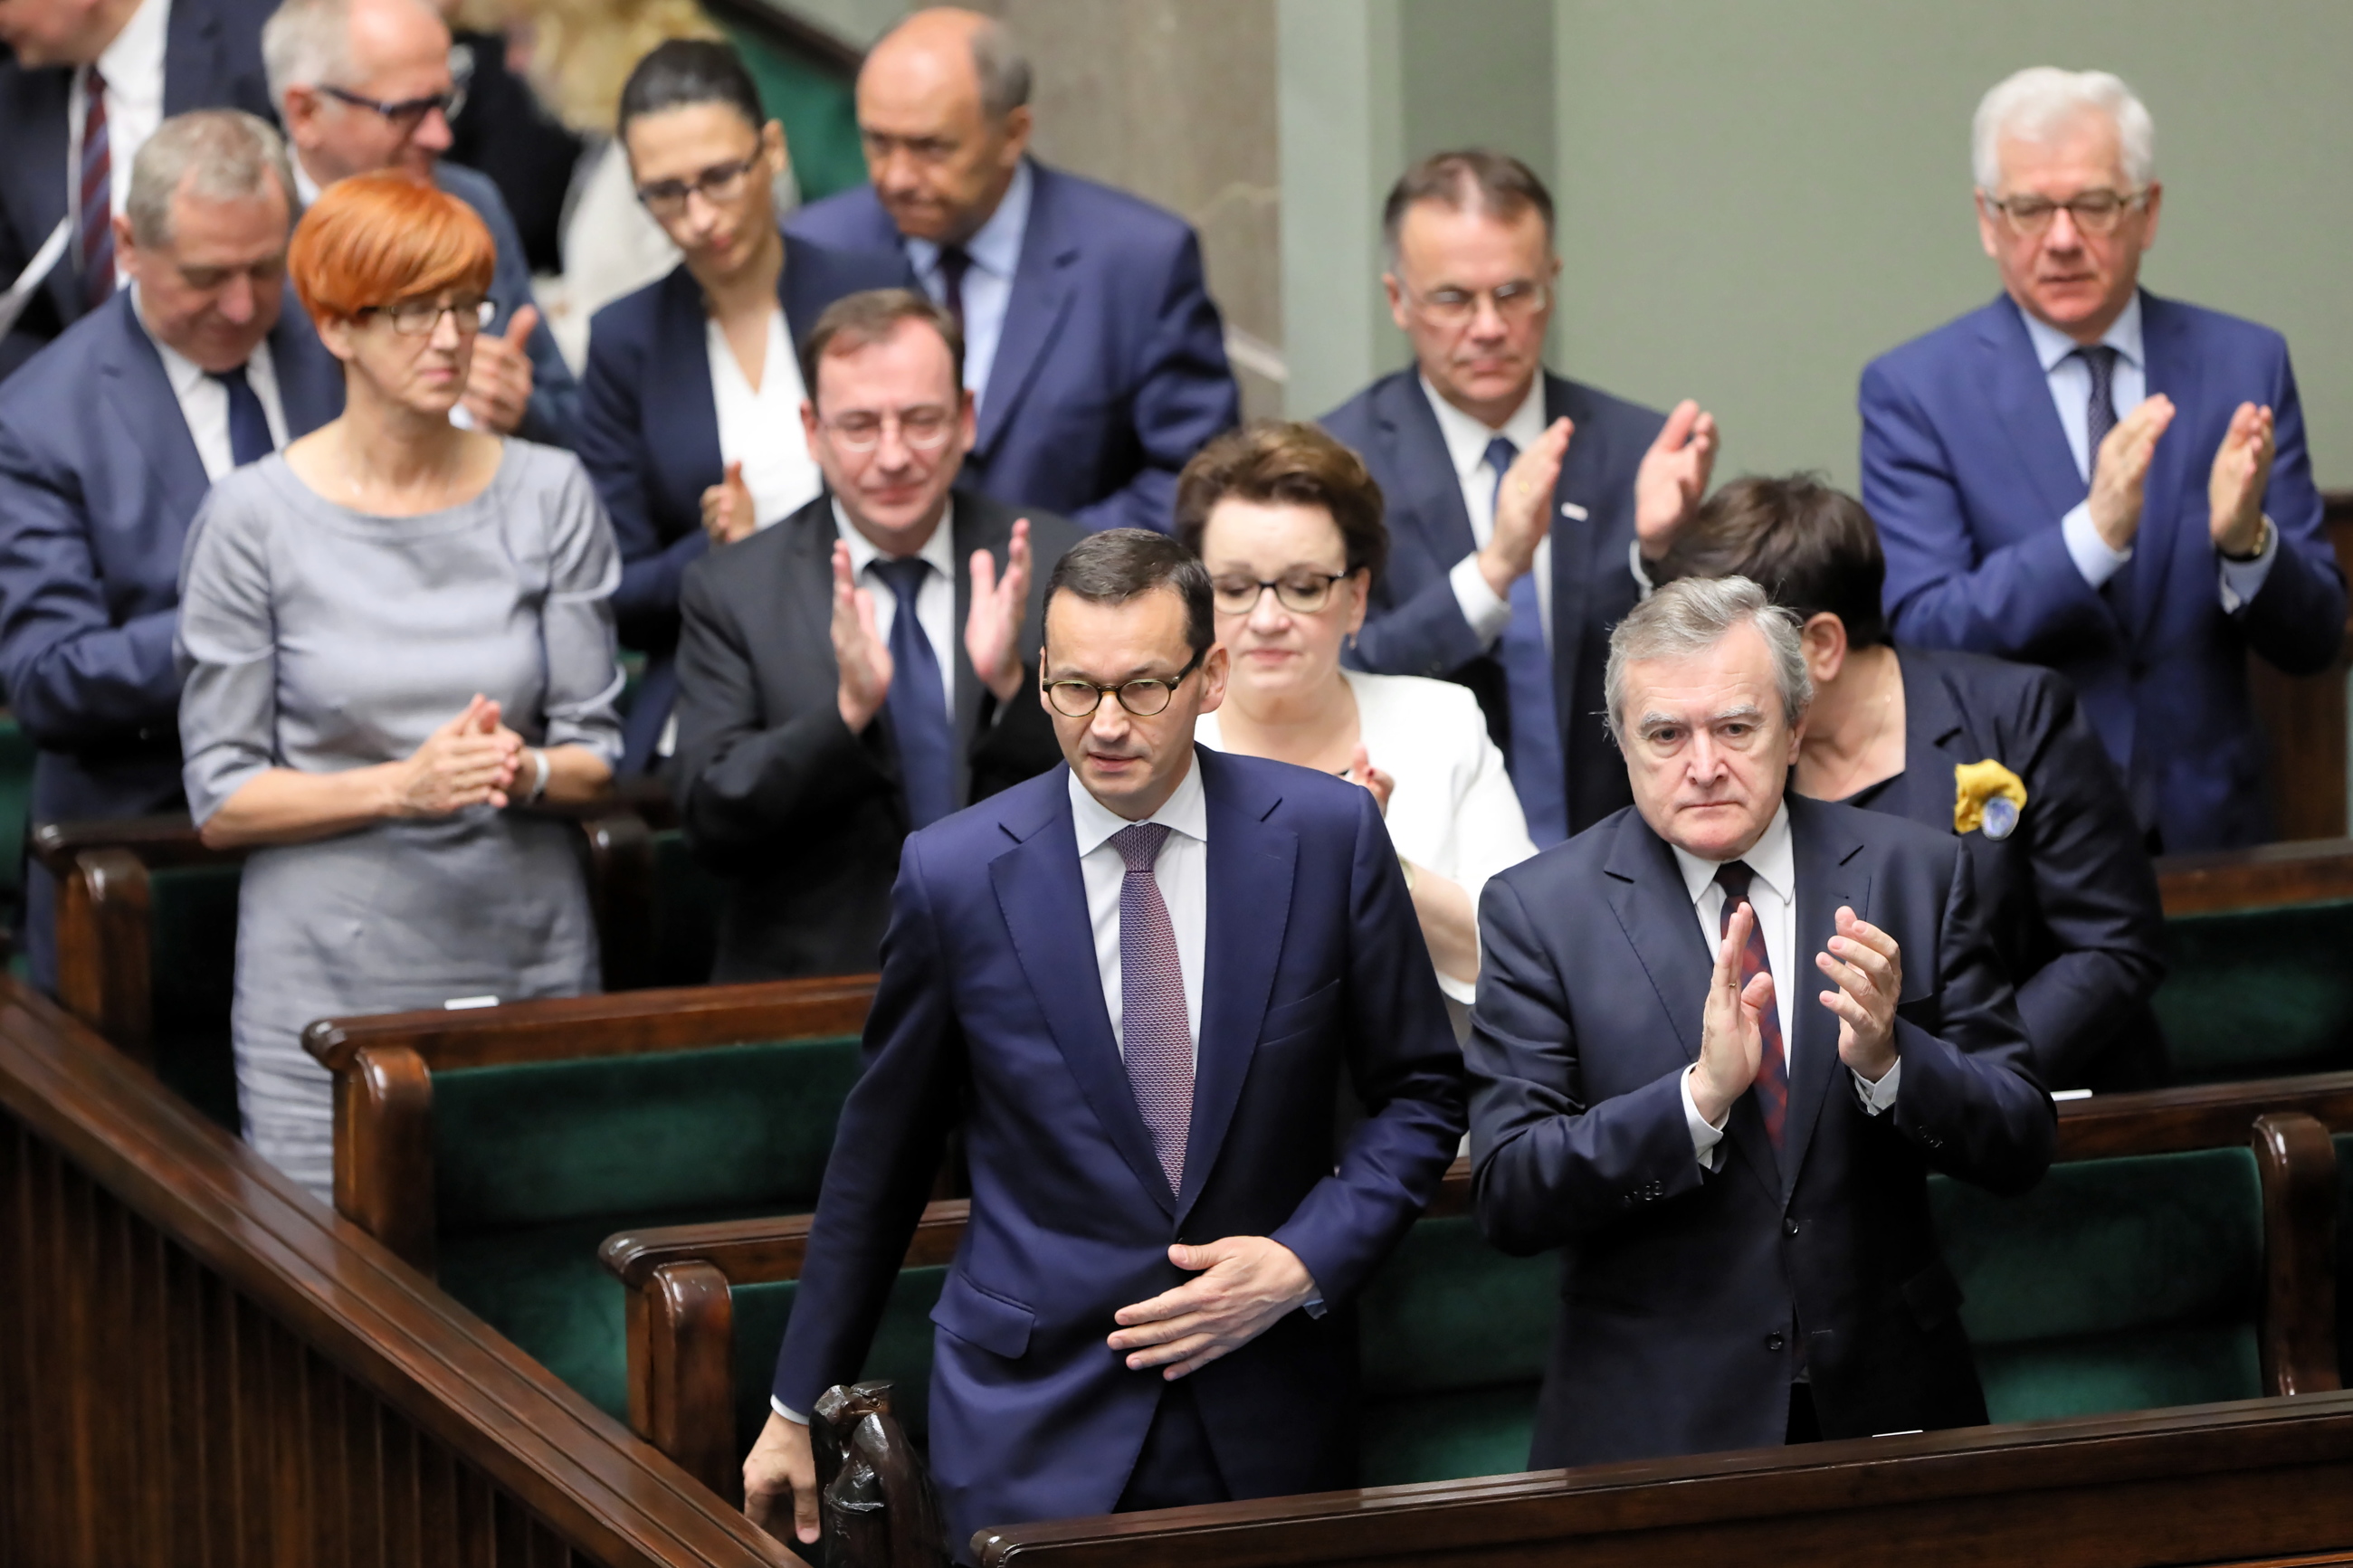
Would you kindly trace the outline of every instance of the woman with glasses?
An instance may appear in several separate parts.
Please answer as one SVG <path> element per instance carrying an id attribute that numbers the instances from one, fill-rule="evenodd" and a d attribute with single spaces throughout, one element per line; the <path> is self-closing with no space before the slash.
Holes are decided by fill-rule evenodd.
<path id="1" fill-rule="evenodd" d="M 1223 706 L 1200 719 L 1196 735 L 1206 745 L 1319 769 L 1360 782 L 1380 798 L 1435 967 L 1461 1031 L 1478 974 L 1477 896 L 1488 877 L 1535 853 L 1518 801 L 1473 695 L 1461 685 L 1417 677 L 1369 675 L 1342 668 L 1343 646 L 1354 640 L 1388 550 L 1381 492 L 1355 454 L 1312 425 L 1260 421 L 1212 442 L 1189 463 L 1179 480 L 1176 512 L 1178 534 L 1203 560 L 1212 578 L 1218 637 L 1231 660 Z"/>
<path id="2" fill-rule="evenodd" d="M 324 1198 L 332 1180 L 331 1082 L 298 1043 L 303 1026 L 323 1016 L 593 992 L 599 970 L 586 884 L 565 816 L 605 800 L 620 745 L 611 600 L 619 563 L 591 485 L 571 454 L 451 424 L 488 306 L 492 239 L 464 202 L 397 173 L 340 181 L 306 212 L 289 249 L 290 278 L 346 380 L 342 416 L 216 484 L 194 526 L 183 572 L 178 642 L 185 789 L 207 844 L 251 849 L 241 885 L 232 1024 L 246 1137 L 261 1153 Z"/>
<path id="3" fill-rule="evenodd" d="M 674 697 L 679 592 L 682 572 L 709 548 L 733 542 L 789 515 L 819 494 L 823 481 L 801 430 L 802 387 L 796 346 L 828 304 L 847 294 L 913 281 L 899 255 L 839 252 L 785 237 L 778 226 L 771 185 L 786 165 L 782 127 L 764 114 L 754 83 L 732 48 L 722 43 L 680 38 L 658 46 L 638 64 L 622 90 L 617 132 L 640 200 L 684 256 L 670 275 L 605 307 L 591 322 L 579 450 L 611 517 L 625 566 L 615 605 L 624 643 L 649 658 L 628 717 L 625 772 L 642 768 L 661 752 Z"/>

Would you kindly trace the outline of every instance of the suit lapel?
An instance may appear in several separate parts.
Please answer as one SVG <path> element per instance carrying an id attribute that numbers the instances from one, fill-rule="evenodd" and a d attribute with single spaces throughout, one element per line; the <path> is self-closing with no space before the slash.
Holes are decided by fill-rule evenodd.
<path id="1" fill-rule="evenodd" d="M 1031 205 L 1004 321 L 982 403 L 974 457 L 985 460 L 994 449 L 1057 333 L 1072 300 L 1071 272 L 1081 256 L 1080 240 L 1059 232 L 1056 176 L 1034 164 Z"/>
<path id="2" fill-rule="evenodd" d="M 1438 563 L 1448 567 L 1477 549 L 1455 465 L 1416 371 L 1409 369 L 1393 380 L 1378 411 L 1380 422 L 1394 445 L 1396 459 L 1389 471 L 1407 477 L 1414 488 L 1407 494 L 1389 498 L 1390 527 L 1411 518 Z"/>
<path id="3" fill-rule="evenodd" d="M 1791 976 L 1794 1062 L 1780 1163 L 1788 1177 L 1783 1192 L 1793 1190 L 1814 1130 L 1829 1095 L 1847 1076 L 1838 1054 L 1838 1017 L 1818 1001 L 1820 993 L 1831 988 L 1814 967 L 1814 955 L 1823 951 L 1835 931 L 1835 913 L 1840 905 L 1851 906 L 1861 919 L 1871 920 L 1870 877 L 1854 860 L 1863 847 L 1859 839 L 1837 830 L 1834 815 L 1794 794 L 1788 797 L 1796 869 L 1797 906 Z"/>
<path id="4" fill-rule="evenodd" d="M 5 142 L 15 174 L 8 185 L 7 208 L 16 225 L 26 263 L 69 213 L 69 104 L 72 72 L 65 68 L 20 70 L 15 96 L 19 113 L 5 129 Z M 51 268 L 40 285 L 52 295 L 60 322 L 69 324 L 80 314 L 76 261 L 69 243 L 67 253 Z M 14 276 L 0 279 L 0 289 L 14 283 Z"/>
<path id="5" fill-rule="evenodd" d="M 2132 640 L 2138 644 L 2162 599 L 2169 562 L 2182 533 L 2206 514 L 2203 509 L 2184 506 L 2183 500 L 2203 488 L 2191 483 L 2212 455 L 2193 453 L 2188 441 L 2196 384 L 2194 354 L 2180 331 L 2181 321 L 2166 301 L 2142 294 L 2143 344 L 2147 394 L 2170 395 L 2179 410 L 2176 422 L 2185 438 L 2158 441 L 2145 485 L 2144 523 L 2137 538 L 2128 628 Z"/>
<path id="6" fill-rule="evenodd" d="M 706 315 L 700 288 L 682 264 L 661 281 L 654 326 L 654 340 L 647 360 L 650 384 L 641 389 L 649 447 L 658 468 L 669 476 L 672 504 L 691 518 L 698 514 L 702 489 L 723 478 L 724 471 L 711 374 Z"/>
<path id="7" fill-rule="evenodd" d="M 968 804 L 971 791 L 970 750 L 980 722 L 983 689 L 964 648 L 962 633 L 970 613 L 972 586 L 968 563 L 975 550 L 989 549 L 1001 579 L 1009 545 L 1011 522 L 995 505 L 969 492 L 957 489 L 952 499 L 954 574 L 954 645 L 951 654 L 953 719 L 956 739 L 955 801 Z"/>
<path id="8" fill-rule="evenodd" d="M 128 430 L 139 437 L 135 444 L 168 496 L 188 498 L 187 510 L 192 514 L 211 484 L 158 353 L 135 319 L 127 289 L 100 308 L 116 313 L 113 328 L 100 342 L 100 369 L 106 394 Z"/>
<path id="9" fill-rule="evenodd" d="M 2005 297 L 1988 310 L 1980 335 L 1992 402 L 2021 468 L 2033 485 L 2046 515 L 2056 521 L 2085 498 L 2088 487 L 2077 471 L 2044 374 L 2015 304 Z"/>
<path id="10" fill-rule="evenodd" d="M 220 21 L 210 6 L 198 0 L 177 0 L 168 15 L 163 113 L 168 118 L 196 109 L 220 106 L 229 100 L 220 59 Z"/>

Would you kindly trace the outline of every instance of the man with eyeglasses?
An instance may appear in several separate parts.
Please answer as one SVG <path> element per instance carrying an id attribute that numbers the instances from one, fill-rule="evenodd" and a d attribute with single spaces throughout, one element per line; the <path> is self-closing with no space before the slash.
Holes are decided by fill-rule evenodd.
<path id="1" fill-rule="evenodd" d="M 1159 533 L 1117 529 L 1076 542 L 1050 576 L 1042 637 L 1043 694 L 1066 765 L 914 835 L 902 858 L 860 1079 L 846 1105 L 773 1387 L 772 1416 L 745 1463 L 746 1511 L 781 1538 L 815 1541 L 818 1508 L 806 1415 L 828 1386 L 856 1378 L 952 1126 L 961 1123 L 974 1191 L 967 1233 L 935 1309 L 929 1445 L 952 1551 L 967 1563 L 987 1524 L 1187 1506 L 1355 1486 L 1359 1436 L 1356 1295 L 1434 1194 L 1465 1124 L 1461 1061 L 1396 855 L 1372 794 L 1330 774 L 1197 746 L 1195 722 L 1222 700 L 1228 652 L 1215 644 L 1209 574 L 1186 546 Z M 1342 1095 L 1367 1110 L 1353 1127 L 1335 1126 Z"/>
<path id="2" fill-rule="evenodd" d="M 10 155 L 0 163 L 0 377 L 5 377 L 69 325 L 102 304 L 129 276 L 112 243 L 114 220 L 123 213 L 132 163 L 140 148 L 165 117 L 205 108 L 232 108 L 271 118 L 258 43 L 269 0 L 0 0 L 0 144 Z"/>
<path id="3" fill-rule="evenodd" d="M 2141 290 L 2139 258 L 2156 238 L 2161 202 L 2149 111 L 2115 75 L 2034 67 L 1998 83 L 1978 107 L 1972 145 L 1979 237 L 2005 287 L 1997 300 L 1873 362 L 1861 379 L 1862 494 L 1885 546 L 1885 602 L 1897 640 L 2045 663 L 2074 682 L 2088 717 L 2126 778 L 2137 824 L 2152 851 L 2175 852 L 2255 844 L 2271 837 L 2263 747 L 2246 682 L 2250 649 L 2288 674 L 2316 673 L 2335 660 L 2347 616 L 2346 585 L 2323 525 L 2287 345 L 2275 331 Z"/>
<path id="4" fill-rule="evenodd" d="M 1081 531 L 1051 513 L 1014 510 L 957 484 L 976 421 L 958 374 L 963 345 L 952 321 L 919 292 L 881 289 L 845 296 L 818 317 L 800 350 L 805 437 L 827 491 L 770 528 L 695 560 L 682 576 L 674 792 L 690 847 L 724 880 L 714 983 L 863 973 L 875 968 L 905 836 L 990 794 L 1051 768 L 1060 752 L 1031 689 L 1045 575 Z"/>
<path id="5" fill-rule="evenodd" d="M 1391 268 L 1384 279 L 1394 320 L 1413 344 L 1415 365 L 1383 377 L 1321 421 L 1330 433 L 1359 452 L 1386 498 L 1391 548 L 1354 657 L 1366 671 L 1454 679 L 1477 694 L 1539 849 L 1559 842 L 1630 803 L 1626 772 L 1599 715 L 1609 628 L 1637 603 L 1647 584 L 1642 563 L 1660 559 L 1707 486 L 1718 438 L 1714 419 L 1688 399 L 1666 416 L 1547 372 L 1542 363 L 1558 272 L 1551 195 L 1524 162 L 1498 152 L 1478 149 L 1438 153 L 1409 168 L 1388 193 L 1383 221 Z"/>
<path id="6" fill-rule="evenodd" d="M 131 285 L 79 321 L 0 387 L 0 683 L 37 748 L 30 811 L 34 821 L 129 816 L 185 808 L 176 712 L 182 683 L 173 647 L 184 540 L 214 479 L 325 424 L 343 410 L 343 377 L 301 310 L 282 308 L 293 190 L 282 141 L 266 121 L 235 110 L 203 110 L 164 121 L 126 170 L 126 203 L 111 237 Z M 27 866 L 26 948 L 35 983 L 54 989 L 53 882 L 37 862 Z"/>
<path id="7" fill-rule="evenodd" d="M 465 395 L 452 417 L 493 432 L 571 447 L 580 398 L 577 384 L 533 300 L 523 245 L 496 186 L 486 175 L 443 160 L 452 142 L 450 121 L 464 101 L 449 68 L 451 36 L 439 13 L 422 0 L 285 0 L 263 29 L 262 47 L 270 89 L 292 146 L 298 196 L 306 206 L 324 185 L 354 174 L 400 167 L 464 201 L 482 217 L 498 251 L 490 299 L 497 310 L 474 347 Z"/>

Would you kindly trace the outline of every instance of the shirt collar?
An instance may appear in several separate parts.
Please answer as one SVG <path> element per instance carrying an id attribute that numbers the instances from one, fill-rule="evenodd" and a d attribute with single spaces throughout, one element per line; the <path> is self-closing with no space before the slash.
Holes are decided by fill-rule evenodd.
<path id="1" fill-rule="evenodd" d="M 1485 423 L 1448 402 L 1423 374 L 1416 376 L 1435 416 L 1459 479 L 1467 479 L 1484 461 L 1488 444 L 1500 434 L 1525 453 L 1542 436 L 1546 426 L 1544 416 L 1544 379 L 1540 371 L 1533 379 L 1519 405 L 1500 429 L 1491 428 Z"/>
<path id="2" fill-rule="evenodd" d="M 863 577 L 870 567 L 883 558 L 883 552 L 853 523 L 838 497 L 828 498 L 839 537 L 849 547 L 854 576 Z M 952 495 L 935 528 L 917 554 L 953 585 L 955 580 L 955 553 L 953 541 L 954 500 Z"/>
<path id="3" fill-rule="evenodd" d="M 162 102 L 170 0 L 143 0 L 95 62 L 111 91 L 132 99 Z"/>
<path id="4" fill-rule="evenodd" d="M 1736 858 L 1748 865 L 1756 879 L 1788 904 L 1794 896 L 1794 852 L 1786 799 L 1777 808 L 1776 814 L 1762 837 L 1746 854 Z M 1670 846 L 1694 906 L 1715 880 L 1721 862 L 1704 859 L 1677 846 Z"/>
<path id="5" fill-rule="evenodd" d="M 182 403 L 206 381 L 208 373 L 155 335 L 144 321 L 142 304 L 136 282 L 130 287 L 132 311 L 141 330 L 155 349 L 175 398 Z M 248 371 L 269 353 L 266 337 L 255 349 L 247 363 Z"/>
<path id="6" fill-rule="evenodd" d="M 1207 815 L 1198 746 L 1183 778 L 1164 805 L 1143 821 L 1161 824 L 1200 843 L 1207 843 Z M 1082 858 L 1102 847 L 1117 832 L 1135 824 L 1110 810 L 1088 792 L 1073 770 L 1067 778 L 1078 851 Z"/>
<path id="7" fill-rule="evenodd" d="M 2116 350 L 2121 359 L 2137 368 L 2144 366 L 2142 298 L 2137 289 L 2122 312 L 2099 342 Z M 2062 331 L 2021 308 L 2020 312 L 2043 372 L 2047 374 L 2082 346 Z"/>
<path id="8" fill-rule="evenodd" d="M 1010 280 L 1017 270 L 1032 200 L 1034 183 L 1030 164 L 1024 157 L 992 216 L 963 244 L 965 252 L 974 265 L 995 276 Z M 938 242 L 910 237 L 905 242 L 909 256 L 920 271 L 929 272 L 935 267 L 940 248 Z"/>

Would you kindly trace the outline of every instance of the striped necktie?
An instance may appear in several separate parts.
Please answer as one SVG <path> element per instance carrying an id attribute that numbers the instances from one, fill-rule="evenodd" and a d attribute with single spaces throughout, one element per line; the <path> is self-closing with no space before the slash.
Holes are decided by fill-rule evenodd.
<path id="1" fill-rule="evenodd" d="M 1120 829 L 1110 840 L 1124 864 L 1120 912 L 1123 1057 L 1133 1091 L 1172 1193 L 1181 1190 L 1194 1084 L 1193 1051 L 1180 963 L 1171 920 L 1155 875 L 1155 861 L 1171 830 L 1166 824 L 1144 823 Z"/>
<path id="2" fill-rule="evenodd" d="M 111 298 L 116 287 L 111 191 L 111 156 L 106 108 L 106 82 L 94 64 L 85 70 L 85 115 L 80 153 L 79 228 L 76 242 L 86 307 L 94 310 Z"/>

